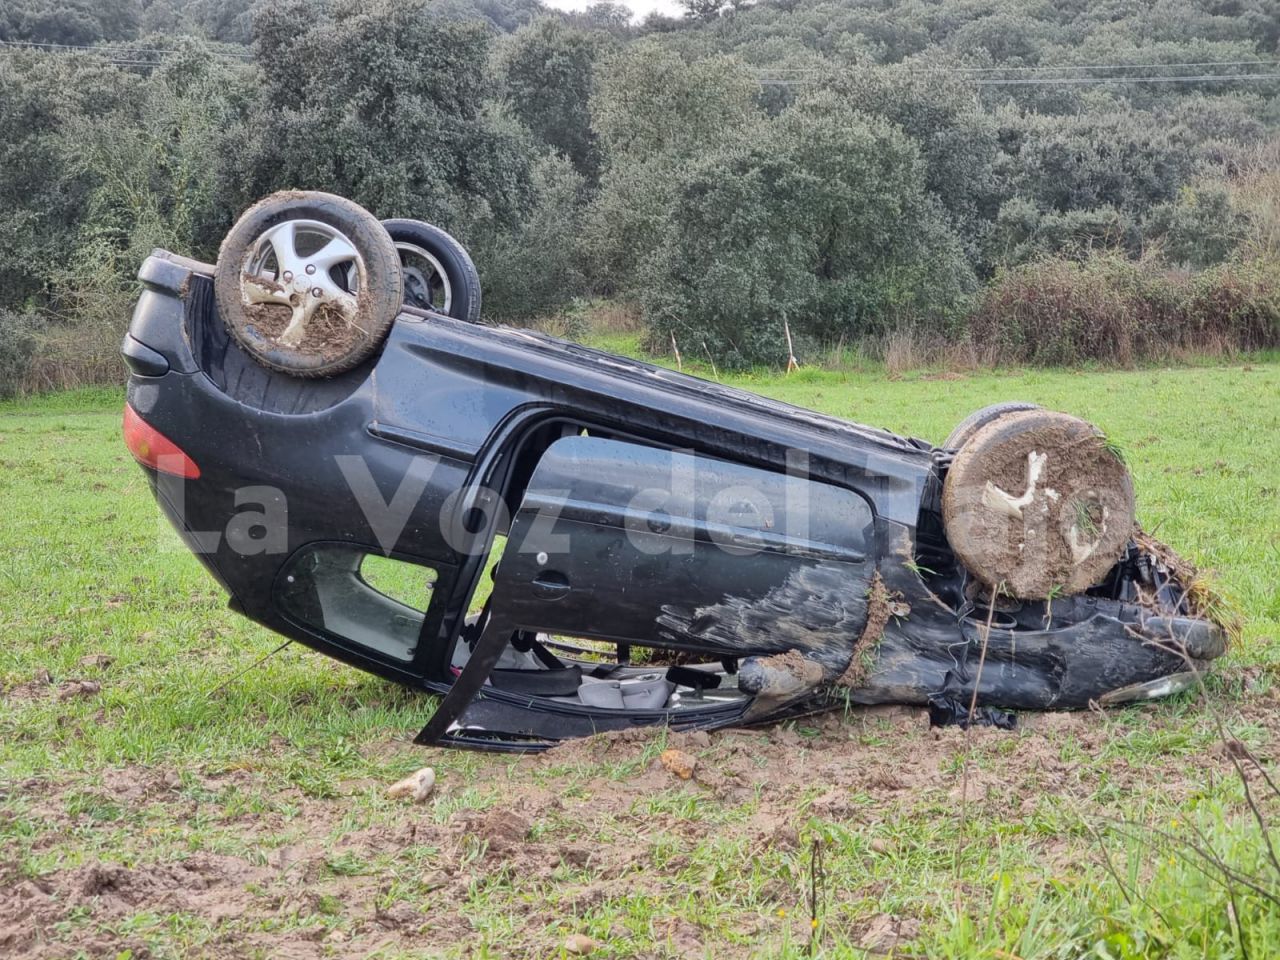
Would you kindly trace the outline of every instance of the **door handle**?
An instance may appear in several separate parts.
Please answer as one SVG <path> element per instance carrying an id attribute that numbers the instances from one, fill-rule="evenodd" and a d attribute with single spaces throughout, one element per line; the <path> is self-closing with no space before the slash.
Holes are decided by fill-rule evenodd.
<path id="1" fill-rule="evenodd" d="M 567 576 L 559 571 L 551 570 L 543 570 L 532 581 L 533 591 L 536 596 L 542 599 L 552 601 L 560 599 L 570 591 L 570 584 Z"/>

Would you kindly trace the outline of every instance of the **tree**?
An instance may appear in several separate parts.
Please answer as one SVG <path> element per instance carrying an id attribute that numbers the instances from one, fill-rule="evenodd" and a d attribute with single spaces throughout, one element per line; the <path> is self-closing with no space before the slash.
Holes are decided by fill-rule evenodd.
<path id="1" fill-rule="evenodd" d="M 687 172 L 677 187 L 678 216 L 643 295 L 647 318 L 655 329 L 706 344 L 724 364 L 784 361 L 783 320 L 794 334 L 812 342 L 879 334 L 902 322 L 944 323 L 974 286 L 959 244 L 925 190 L 925 170 L 914 142 L 883 120 L 858 113 L 839 97 L 828 93 L 804 99 L 761 130 L 717 151 Z"/>
<path id="2" fill-rule="evenodd" d="M 78 160 L 81 151 L 71 131 L 87 115 L 110 116 L 126 108 L 141 84 L 141 78 L 118 70 L 97 57 L 71 57 L 20 50 L 0 57 L 0 211 L 0 308 L 45 309 L 52 307 L 57 297 L 54 273 L 65 262 L 71 242 L 81 229 L 95 178 Z"/>
<path id="3" fill-rule="evenodd" d="M 697 22 L 708 22 L 717 19 L 725 8 L 729 6 L 727 0 L 679 0 L 679 4 L 683 8 L 685 18 Z"/>
<path id="4" fill-rule="evenodd" d="M 593 125 L 602 146 L 605 169 L 585 221 L 587 267 L 598 289 L 605 292 L 631 291 L 640 283 L 647 264 L 673 226 L 676 181 L 684 168 L 696 158 L 726 142 L 736 142 L 742 133 L 764 121 L 765 115 L 754 99 L 759 86 L 745 65 L 732 57 L 715 57 L 689 63 L 654 40 L 645 40 L 631 46 L 603 63 L 591 102 Z"/>
<path id="5" fill-rule="evenodd" d="M 122 40 L 137 37 L 141 15 L 140 0 L 8 0 L 0 10 L 0 40 L 79 45 L 93 44 L 103 40 Z"/>
<path id="6" fill-rule="evenodd" d="M 471 208 L 480 205 L 504 222 L 516 223 L 529 194 L 530 150 L 519 132 L 493 121 L 486 73 L 491 34 L 482 24 L 432 16 L 426 0 L 404 3 L 343 2 L 332 7 L 318 0 L 290 0 L 258 15 L 255 52 L 264 78 L 254 121 L 258 134 L 247 146 L 246 201 L 284 186 L 319 189 L 345 194 L 383 216 L 419 216 L 451 227 L 465 221 Z"/>
<path id="7" fill-rule="evenodd" d="M 688 62 L 656 40 L 644 39 L 626 48 L 603 63 L 591 103 L 592 123 L 605 148 L 609 160 L 623 154 L 633 157 L 661 154 L 687 156 L 699 153 L 762 115 L 755 101 L 760 84 L 745 63 L 733 57 L 714 56 Z"/>
<path id="8" fill-rule="evenodd" d="M 606 33 L 576 29 L 555 18 L 545 17 L 518 31 L 501 47 L 497 60 L 510 110 L 539 140 L 562 153 L 570 160 L 577 171 L 593 182 L 598 175 L 600 158 L 595 134 L 591 128 L 590 103 L 597 60 L 615 45 L 613 39 Z"/>
<path id="9" fill-rule="evenodd" d="M 486 316 L 506 320 L 525 321 L 555 313 L 587 291 L 579 248 L 584 179 L 563 156 L 545 156 L 535 164 L 532 174 L 531 200 L 521 223 L 515 227 L 491 223 L 472 224 L 469 240 L 481 274 Z"/>
<path id="10" fill-rule="evenodd" d="M 1071 117 L 1016 116 L 1000 136 L 1005 146 L 1000 170 L 1009 194 L 1027 196 L 1044 209 L 1063 212 L 1108 206 L 1119 210 L 1140 211 L 1173 198 L 1179 187 L 1195 173 L 1195 159 L 1183 130 L 1162 125 L 1146 114 L 1121 110 L 1103 113 L 1087 113 Z"/>
<path id="11" fill-rule="evenodd" d="M 888 119 L 917 143 L 924 165 L 925 187 L 946 211 L 952 227 L 976 262 L 988 225 L 995 216 L 1002 196 L 995 174 L 998 152 L 998 126 L 976 101 L 971 90 L 946 74 L 923 72 L 909 66 L 888 68 L 862 68 L 846 71 L 832 86 L 853 109 Z"/>

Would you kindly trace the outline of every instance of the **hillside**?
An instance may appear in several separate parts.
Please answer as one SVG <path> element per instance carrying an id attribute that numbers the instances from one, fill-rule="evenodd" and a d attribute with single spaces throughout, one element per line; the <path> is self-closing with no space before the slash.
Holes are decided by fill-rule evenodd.
<path id="1" fill-rule="evenodd" d="M 481 269 L 489 319 L 523 322 L 581 312 L 584 300 L 606 297 L 642 318 L 651 345 L 702 344 L 721 366 L 785 362 L 783 324 L 795 334 L 801 359 L 812 362 L 834 344 L 858 344 L 877 354 L 902 337 L 974 363 L 1133 362 L 1197 352 L 1254 349 L 1280 343 L 1280 286 L 1277 282 L 1280 8 L 1269 2 L 831 2 L 692 3 L 688 17 L 630 24 L 617 4 L 566 16 L 529 1 L 451 0 L 406 3 L 293 0 L 259 9 L 245 2 L 18 0 L 0 18 L 0 387 L 45 386 L 115 376 L 114 353 L 140 258 L 155 244 L 211 259 L 234 216 L 257 197 L 286 186 L 347 194 L 383 216 L 414 216 L 444 225 L 468 245 Z"/>

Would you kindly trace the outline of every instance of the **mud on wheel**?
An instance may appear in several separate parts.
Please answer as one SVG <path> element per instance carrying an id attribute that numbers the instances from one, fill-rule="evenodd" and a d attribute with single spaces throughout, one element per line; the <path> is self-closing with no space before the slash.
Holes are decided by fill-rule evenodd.
<path id="1" fill-rule="evenodd" d="M 388 233 L 374 216 L 350 200 L 326 193 L 290 191 L 272 194 L 246 211 L 225 238 L 219 255 L 215 280 L 217 306 L 227 328 L 244 349 L 265 366 L 299 376 L 318 377 L 334 375 L 357 365 L 376 349 L 399 312 L 404 291 L 399 255 Z"/>
<path id="2" fill-rule="evenodd" d="M 1134 492 L 1128 469 L 1099 429 L 1076 417 L 1039 408 L 1000 414 L 975 431 L 958 450 L 944 480 L 942 504 L 947 540 L 965 567 L 977 580 L 1010 596 L 1031 599 L 1078 594 L 1097 584 L 1116 562 L 1136 530 Z"/>

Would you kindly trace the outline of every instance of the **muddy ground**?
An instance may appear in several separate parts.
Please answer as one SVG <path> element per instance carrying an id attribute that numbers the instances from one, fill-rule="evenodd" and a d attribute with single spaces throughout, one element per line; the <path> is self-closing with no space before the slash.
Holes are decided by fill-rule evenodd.
<path id="1" fill-rule="evenodd" d="M 912 955 L 908 944 L 930 917 L 838 908 L 878 898 L 903 844 L 937 843 L 945 855 L 961 807 L 963 755 L 970 750 L 967 815 L 975 838 L 993 824 L 1042 819 L 1049 803 L 1060 813 L 1078 803 L 1100 814 L 1099 785 L 1125 806 L 1136 796 L 1175 807 L 1210 781 L 1233 776 L 1229 756 L 1211 737 L 1201 740 L 1190 758 L 1177 752 L 1139 764 L 1124 755 L 1142 714 L 1027 714 L 1018 731 L 929 729 L 926 710 L 883 706 L 828 715 L 769 730 L 682 734 L 653 731 L 603 735 L 525 758 L 471 757 L 462 768 L 447 766 L 459 756 L 388 741 L 383 748 L 398 758 L 437 764 L 441 781 L 426 804 L 383 800 L 386 782 L 349 781 L 331 798 L 310 798 L 293 787 L 272 785 L 250 770 L 209 772 L 132 766 L 108 770 L 88 794 L 75 781 L 37 780 L 10 785 L 50 829 L 37 844 L 54 849 L 103 827 L 93 800 L 143 814 L 125 862 L 84 855 L 82 862 L 27 879 L 8 856 L 0 864 L 0 955 L 30 958 L 152 956 L 146 940 L 128 929 L 140 912 L 178 917 L 203 932 L 191 956 L 304 958 L 342 956 L 459 955 L 562 956 L 567 938 L 591 930 L 600 955 L 656 957 L 744 956 L 808 937 L 807 874 L 813 837 L 827 836 L 828 857 L 858 857 L 866 861 L 866 883 L 825 891 L 822 937 L 845 943 Z M 694 909 L 652 916 L 639 934 L 632 914 L 601 926 L 597 908 L 653 893 L 655 902 L 673 903 L 672 887 L 686 887 L 695 905 L 708 845 L 722 842 L 734 876 L 766 862 L 765 876 L 741 880 L 744 903 L 705 927 Z M 1031 844 L 1047 875 L 1099 856 L 1078 836 L 1048 832 Z M 1252 730 L 1276 725 L 1274 691 L 1246 697 L 1232 716 Z M 694 757 L 694 776 L 684 781 L 658 758 L 672 748 Z M 912 840 L 894 827 L 932 820 L 938 831 Z M 226 798 L 264 795 L 270 800 L 261 814 Z M 498 941 L 490 913 L 506 918 L 497 954 L 483 953 L 482 943 Z M 408 872 L 415 896 L 395 896 Z"/>

